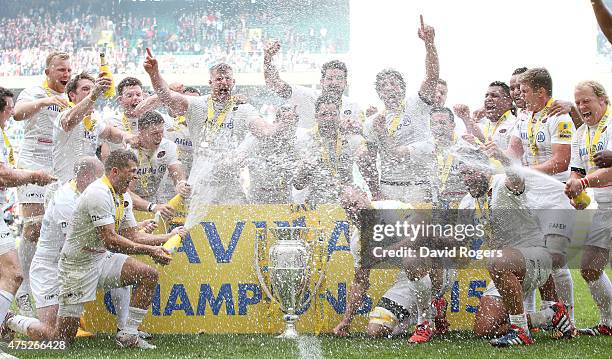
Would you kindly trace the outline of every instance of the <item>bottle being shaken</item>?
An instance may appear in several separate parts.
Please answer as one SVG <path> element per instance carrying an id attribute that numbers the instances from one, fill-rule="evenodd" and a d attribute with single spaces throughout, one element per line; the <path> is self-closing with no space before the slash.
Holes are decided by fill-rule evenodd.
<path id="1" fill-rule="evenodd" d="M 115 86 L 110 69 L 110 67 L 107 62 L 106 60 L 105 53 L 101 51 L 100 56 L 100 72 L 105 73 L 105 77 L 111 79 L 111 86 L 103 93 L 103 97 L 107 99 L 113 98 L 115 95 Z"/>

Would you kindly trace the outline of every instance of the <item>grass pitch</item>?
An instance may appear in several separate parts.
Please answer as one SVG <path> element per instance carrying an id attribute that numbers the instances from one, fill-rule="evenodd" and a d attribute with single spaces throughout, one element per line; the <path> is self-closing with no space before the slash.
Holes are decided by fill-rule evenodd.
<path id="1" fill-rule="evenodd" d="M 93 338 L 80 339 L 68 350 L 55 352 L 45 351 L 8 351 L 21 358 L 60 357 L 73 359 L 80 358 L 164 358 L 305 358 L 396 358 L 401 357 L 466 358 L 522 357 L 568 359 L 569 358 L 612 358 L 612 337 L 579 337 L 569 340 L 553 340 L 548 332 L 535 333 L 536 344 L 525 347 L 499 349 L 491 347 L 487 341 L 474 338 L 470 332 L 452 332 L 429 343 L 418 345 L 409 345 L 404 337 L 389 339 L 371 339 L 357 333 L 348 338 L 337 338 L 330 335 L 322 335 L 318 337 L 306 336 L 297 341 L 277 339 L 270 335 L 158 335 L 150 342 L 158 346 L 156 350 L 146 351 L 117 349 L 112 336 L 100 335 Z M 583 327 L 597 324 L 598 312 L 584 281 L 579 276 L 578 271 L 574 270 L 577 326 Z M 608 269 L 608 275 L 612 274 Z"/>

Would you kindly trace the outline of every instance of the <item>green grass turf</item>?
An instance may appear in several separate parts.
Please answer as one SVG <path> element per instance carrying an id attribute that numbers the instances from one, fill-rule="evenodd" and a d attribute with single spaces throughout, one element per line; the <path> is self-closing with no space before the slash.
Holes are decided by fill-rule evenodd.
<path id="1" fill-rule="evenodd" d="M 467 358 L 520 357 L 569 359 L 567 358 L 612 358 L 612 337 L 580 337 L 569 340 L 554 340 L 545 332 L 535 334 L 536 344 L 526 347 L 499 349 L 493 348 L 484 340 L 477 339 L 469 332 L 452 332 L 429 343 L 418 345 L 408 345 L 405 337 L 390 339 L 370 339 L 358 333 L 348 338 L 336 338 L 330 335 L 322 335 L 318 338 L 308 337 L 299 346 L 297 342 L 277 339 L 270 335 L 157 335 L 151 342 L 159 347 L 153 351 L 125 350 L 117 349 L 111 336 L 99 335 L 94 338 L 80 339 L 69 350 L 56 352 L 30 351 L 9 351 L 21 358 L 60 357 L 75 359 L 101 357 L 119 358 L 124 357 L 141 358 L 283 358 L 318 357 L 312 355 L 317 352 L 315 342 L 320 344 L 320 352 L 324 358 L 396 358 L 400 357 Z M 598 312 L 591 298 L 585 283 L 574 269 L 577 327 L 591 326 L 597 322 Z M 608 269 L 608 275 L 612 274 Z"/>

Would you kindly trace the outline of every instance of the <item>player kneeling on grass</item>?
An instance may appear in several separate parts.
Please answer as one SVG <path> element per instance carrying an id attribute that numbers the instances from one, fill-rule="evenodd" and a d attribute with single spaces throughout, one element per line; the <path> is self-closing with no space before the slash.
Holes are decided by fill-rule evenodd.
<path id="1" fill-rule="evenodd" d="M 544 237 L 536 219 L 527 206 L 526 197 L 527 187 L 524 179 L 512 170 L 510 161 L 493 142 L 487 142 L 483 148 L 488 155 L 500 161 L 504 166 L 506 174 L 494 175 L 488 167 L 488 158 L 475 149 L 462 149 L 464 161 L 461 166 L 461 173 L 470 194 L 462 201 L 460 208 L 482 212 L 489 212 L 481 214 L 487 219 L 484 223 L 488 233 L 487 246 L 500 254 L 488 259 L 487 268 L 492 280 L 480 301 L 480 306 L 475 318 L 474 330 L 477 336 L 501 336 L 490 341 L 493 346 L 502 347 L 516 345 L 527 345 L 534 342 L 528 327 L 552 327 L 570 337 L 574 330 L 566 308 L 562 303 L 557 303 L 541 311 L 527 315 L 523 307 L 524 293 L 529 293 L 546 282 L 552 269 L 552 257 L 545 245 Z"/>
<path id="2" fill-rule="evenodd" d="M 137 158 L 131 151 L 117 150 L 110 153 L 105 163 L 105 176 L 89 185 L 78 200 L 73 220 L 60 255 L 59 266 L 59 306 L 56 333 L 58 339 L 70 341 L 74 339 L 85 303 L 94 301 L 97 287 L 105 289 L 133 285 L 134 289 L 132 293 L 126 326 L 116 335 L 116 342 L 121 347 L 133 347 L 147 349 L 156 348 L 138 336 L 138 329 L 150 305 L 159 274 L 155 269 L 127 255 L 130 254 L 146 254 L 159 264 L 168 264 L 171 259 L 169 252 L 160 246 L 173 234 L 161 235 L 152 235 L 137 231 L 136 223 L 132 210 L 132 202 L 127 190 L 130 182 L 137 178 Z M 179 233 L 183 237 L 187 233 L 182 229 Z"/>
<path id="3" fill-rule="evenodd" d="M 403 333 L 412 325 L 422 322 L 419 318 L 418 301 L 418 283 L 409 279 L 406 272 L 403 270 L 398 273 L 395 283 L 389 288 L 369 315 L 370 319 L 367 328 L 368 336 L 379 337 L 391 336 Z M 390 223 L 396 221 L 408 221 L 418 223 L 415 211 L 408 204 L 395 200 L 369 201 L 366 194 L 360 190 L 350 187 L 346 187 L 341 196 L 341 202 L 349 218 L 355 226 L 359 226 L 361 222 L 360 216 L 364 215 L 363 210 L 373 209 L 388 210 L 395 210 L 391 213 L 385 213 L 386 216 L 390 216 L 394 218 L 385 218 L 385 223 Z M 347 305 L 343 319 L 334 329 L 334 334 L 346 337 L 349 333 L 349 327 L 363 301 L 364 296 L 368 289 L 370 284 L 369 278 L 371 269 L 362 265 L 361 256 L 360 231 L 356 229 L 352 234 L 350 243 L 351 251 L 355 259 L 355 275 L 349 290 Z M 421 298 L 430 300 L 432 295 Z"/>

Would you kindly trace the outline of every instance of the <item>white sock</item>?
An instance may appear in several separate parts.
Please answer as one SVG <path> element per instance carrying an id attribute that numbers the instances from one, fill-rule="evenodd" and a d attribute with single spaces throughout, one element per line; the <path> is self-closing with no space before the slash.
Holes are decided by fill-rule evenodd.
<path id="1" fill-rule="evenodd" d="M 523 302 L 524 304 L 524 308 L 526 313 L 533 313 L 535 312 L 536 302 L 536 290 L 533 290 L 529 293 L 528 293 Z"/>
<path id="2" fill-rule="evenodd" d="M 527 320 L 527 316 L 526 313 L 522 313 L 524 314 L 513 315 L 509 315 L 509 319 L 511 324 L 523 329 L 524 331 L 528 333 L 529 331 Z"/>
<path id="3" fill-rule="evenodd" d="M 530 314 L 531 323 L 533 328 L 545 328 L 552 324 L 552 319 L 555 313 L 555 311 L 549 306 L 537 312 L 531 313 Z"/>
<path id="4" fill-rule="evenodd" d="M 574 321 L 574 301 L 573 284 L 573 280 L 570 271 L 566 264 L 566 266 L 553 271 L 552 275 L 558 297 L 561 302 L 569 307 L 569 310 L 568 310 L 571 320 Z"/>
<path id="5" fill-rule="evenodd" d="M 125 327 L 121 330 L 130 334 L 138 334 L 138 329 L 142 322 L 148 310 L 133 307 L 129 307 L 129 311 L 127 321 Z"/>
<path id="6" fill-rule="evenodd" d="M 8 312 L 14 297 L 13 294 L 6 291 L 0 289 L 0 322 L 1 324 L 4 320 Z"/>
<path id="7" fill-rule="evenodd" d="M 114 288 L 110 290 L 111 298 L 116 313 L 117 319 L 117 328 L 121 330 L 125 328 L 127 322 L 129 309 L 130 305 L 130 286 L 124 287 Z"/>
<path id="8" fill-rule="evenodd" d="M 419 324 L 425 321 L 429 322 L 430 326 L 434 325 L 433 319 L 435 314 L 431 308 L 432 294 L 432 285 L 431 280 L 429 274 L 420 279 L 416 281 L 412 281 L 415 292 L 418 314 L 418 322 Z"/>
<path id="9" fill-rule="evenodd" d="M 27 330 L 31 325 L 36 323 L 40 323 L 39 319 L 24 316 L 20 315 L 16 315 L 7 321 L 7 327 L 14 331 L 22 334 L 27 335 Z"/>
<path id="10" fill-rule="evenodd" d="M 587 283 L 591 292 L 593 298 L 599 308 L 601 323 L 609 327 L 612 327 L 612 283 L 604 271 L 600 276 L 598 280 Z"/>
<path id="11" fill-rule="evenodd" d="M 27 294 L 31 293 L 30 286 L 29 275 L 31 263 L 36 251 L 36 243 L 35 243 L 24 238 L 22 238 L 19 245 L 18 250 L 18 256 L 22 270 L 23 280 L 15 296 L 15 297 L 19 298 Z"/>

